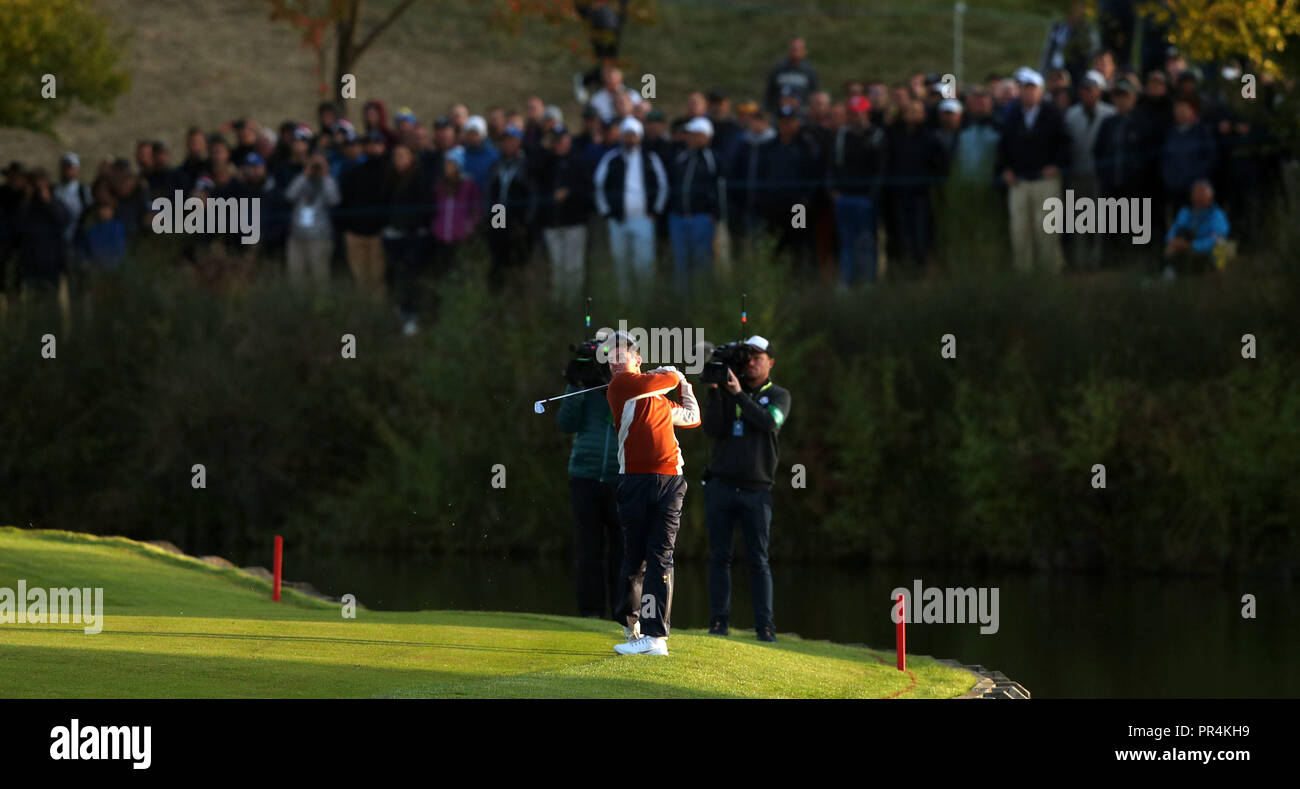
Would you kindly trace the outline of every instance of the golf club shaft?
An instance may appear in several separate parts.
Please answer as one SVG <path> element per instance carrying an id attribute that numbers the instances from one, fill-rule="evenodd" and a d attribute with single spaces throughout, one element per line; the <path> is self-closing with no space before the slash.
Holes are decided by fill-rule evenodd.
<path id="1" fill-rule="evenodd" d="M 588 392 L 607 388 L 610 384 L 605 384 L 598 386 L 592 387 L 539 401 L 537 402 L 545 403 L 581 394 Z"/>

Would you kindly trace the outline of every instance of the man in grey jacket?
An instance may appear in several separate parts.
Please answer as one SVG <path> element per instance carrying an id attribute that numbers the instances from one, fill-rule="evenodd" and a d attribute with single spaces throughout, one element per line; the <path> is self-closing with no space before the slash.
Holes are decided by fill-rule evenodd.
<path id="1" fill-rule="evenodd" d="M 1071 165 L 1066 182 L 1066 188 L 1074 191 L 1076 199 L 1085 197 L 1095 200 L 1101 195 L 1092 151 L 1103 122 L 1117 111 L 1115 107 L 1101 100 L 1107 82 L 1102 74 L 1092 69 L 1086 73 L 1079 90 L 1080 101 L 1065 111 L 1064 121 L 1071 143 Z M 1097 269 L 1101 262 L 1101 237 L 1095 233 L 1067 237 L 1067 253 L 1076 268 Z"/>
<path id="2" fill-rule="evenodd" d="M 329 168 L 324 156 L 318 153 L 312 156 L 305 171 L 296 176 L 287 188 L 286 197 L 292 208 L 292 213 L 287 252 L 287 263 L 289 278 L 296 286 L 308 280 L 318 287 L 328 284 L 334 243 L 332 225 L 329 213 L 331 208 L 339 204 L 341 197 L 337 183 L 329 173 Z"/>

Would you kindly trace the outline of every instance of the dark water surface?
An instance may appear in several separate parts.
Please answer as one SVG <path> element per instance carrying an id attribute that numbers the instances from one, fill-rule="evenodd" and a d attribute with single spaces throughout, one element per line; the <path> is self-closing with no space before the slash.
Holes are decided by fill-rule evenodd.
<path id="1" fill-rule="evenodd" d="M 986 665 L 1024 684 L 1035 697 L 1300 697 L 1300 589 L 1275 579 L 1229 581 L 1214 577 L 1109 577 L 912 568 L 776 565 L 774 569 L 776 631 L 844 643 L 865 643 L 879 649 L 893 649 L 894 627 L 889 615 L 889 591 L 920 579 L 925 587 L 998 587 L 998 633 L 981 636 L 979 624 L 908 624 L 908 651 Z M 458 609 L 577 615 L 572 569 L 566 561 L 555 559 L 508 560 L 455 557 L 424 559 L 386 555 L 296 555 L 289 549 L 285 556 L 285 578 L 308 581 L 331 596 L 353 593 L 361 604 L 376 610 Z M 701 628 L 708 625 L 707 564 L 678 563 L 673 613 L 674 627 Z M 738 564 L 733 574 L 732 628 L 752 627 L 746 568 Z M 1243 619 L 1241 597 L 1249 592 L 1257 599 L 1257 619 Z M 244 557 L 242 564 L 270 565 L 269 558 Z"/>

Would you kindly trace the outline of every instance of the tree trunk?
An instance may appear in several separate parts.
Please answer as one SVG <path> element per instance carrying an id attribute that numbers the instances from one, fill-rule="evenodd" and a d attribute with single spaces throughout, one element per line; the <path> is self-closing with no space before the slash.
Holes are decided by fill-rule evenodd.
<path id="1" fill-rule="evenodd" d="M 357 55 L 355 44 L 357 24 L 360 17 L 361 0 L 351 0 L 348 14 L 337 23 L 336 30 L 337 38 L 334 82 L 330 89 L 332 95 L 339 97 L 343 78 L 345 74 L 353 73 L 352 68 Z M 339 103 L 343 106 L 340 96 Z"/>

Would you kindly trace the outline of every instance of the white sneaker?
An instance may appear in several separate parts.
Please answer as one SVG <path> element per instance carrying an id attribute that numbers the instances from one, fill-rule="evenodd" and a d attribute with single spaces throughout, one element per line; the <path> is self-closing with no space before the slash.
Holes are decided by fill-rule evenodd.
<path id="1" fill-rule="evenodd" d="M 418 326 L 414 320 L 408 320 L 404 323 L 403 330 L 403 334 L 406 336 L 414 336 L 418 330 Z"/>
<path id="2" fill-rule="evenodd" d="M 629 655 L 636 654 L 659 655 L 668 655 L 667 641 L 665 637 L 642 636 L 642 637 L 624 644 L 614 644 L 614 650 L 621 654 Z"/>

